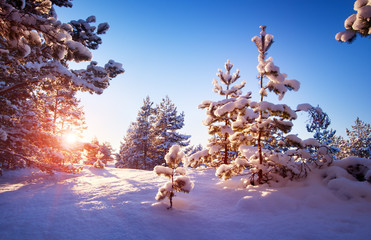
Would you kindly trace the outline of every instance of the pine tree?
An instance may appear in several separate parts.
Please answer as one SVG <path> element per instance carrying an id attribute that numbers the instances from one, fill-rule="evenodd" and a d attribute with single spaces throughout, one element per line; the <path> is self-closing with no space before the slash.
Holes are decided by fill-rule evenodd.
<path id="1" fill-rule="evenodd" d="M 104 156 L 99 150 L 96 156 L 96 160 L 97 159 L 95 163 L 94 161 L 93 167 L 96 168 L 102 169 L 106 166 L 105 165 L 102 160 Z"/>
<path id="2" fill-rule="evenodd" d="M 177 144 L 183 147 L 189 146 L 189 140 L 190 136 L 179 133 L 178 130 L 182 129 L 184 125 L 184 112 L 178 114 L 177 109 L 167 95 L 156 108 L 154 127 L 153 127 L 156 138 L 154 143 L 156 146 L 156 157 L 155 164 L 158 165 L 163 163 L 163 160 L 166 154 L 169 150 L 171 146 Z"/>
<path id="3" fill-rule="evenodd" d="M 219 69 L 217 75 L 222 84 L 226 85 L 225 90 L 216 79 L 213 80 L 214 92 L 226 97 L 222 100 L 218 101 L 211 101 L 207 100 L 200 104 L 198 107 L 202 109 L 206 109 L 207 118 L 203 122 L 203 124 L 209 127 L 209 134 L 213 136 L 209 141 L 206 149 L 198 152 L 190 156 L 192 167 L 202 164 L 206 164 L 214 166 L 218 166 L 223 163 L 228 164 L 235 153 L 235 150 L 232 146 L 229 136 L 235 134 L 231 127 L 231 122 L 237 119 L 237 108 L 244 106 L 243 102 L 250 98 L 251 92 L 248 93 L 244 96 L 240 96 L 242 93 L 241 89 L 245 86 L 246 82 L 244 80 L 242 83 L 232 86 L 240 77 L 238 69 L 232 76 L 231 71 L 234 65 L 228 60 L 225 64 L 226 73 Z"/>
<path id="4" fill-rule="evenodd" d="M 351 126 L 351 130 L 346 129 L 346 133 L 349 140 L 345 140 L 342 138 L 338 139 L 338 147 L 340 148 L 340 152 L 338 156 L 339 158 L 343 158 L 351 156 L 354 156 L 362 158 L 371 159 L 371 125 L 362 121 L 357 117 L 355 124 Z"/>
<path id="5" fill-rule="evenodd" d="M 187 161 L 184 152 L 181 151 L 179 145 L 173 145 L 169 150 L 169 152 L 165 155 L 165 159 L 168 167 L 163 166 L 159 166 L 159 165 L 154 168 L 154 172 L 158 175 L 167 177 L 171 180 L 166 183 L 159 189 L 155 199 L 159 201 L 169 197 L 170 205 L 168 209 L 172 208 L 173 202 L 172 200 L 175 195 L 174 192 L 182 192 L 189 193 L 193 189 L 194 185 L 186 175 L 186 169 L 183 167 L 179 167 L 179 165 L 182 161 L 185 166 L 187 166 Z"/>
<path id="6" fill-rule="evenodd" d="M 137 156 L 140 160 L 138 161 L 143 169 L 152 169 L 155 164 L 153 162 L 153 150 L 154 132 L 153 127 L 154 117 L 154 113 L 155 109 L 152 107 L 153 103 L 147 95 L 146 100 L 143 101 L 143 105 L 138 113 L 137 122 L 136 137 L 133 143 L 139 148 L 137 152 Z"/>
<path id="7" fill-rule="evenodd" d="M 308 104 L 300 104 L 295 111 L 285 104 L 275 104 L 263 100 L 268 95 L 268 91 L 273 92 L 277 95 L 279 100 L 282 100 L 285 94 L 289 90 L 297 91 L 301 84 L 296 80 L 287 79 L 287 75 L 280 72 L 280 68 L 274 65 L 272 57 L 266 59 L 267 52 L 273 42 L 273 36 L 266 33 L 265 26 L 261 26 L 262 31 L 259 36 L 255 36 L 252 40 L 256 45 L 259 51 L 258 59 L 259 63 L 257 67 L 259 74 L 258 78 L 259 82 L 259 91 L 260 99 L 256 102 L 239 97 L 233 105 L 229 106 L 228 112 L 238 111 L 238 115 L 231 125 L 235 133 L 230 138 L 231 144 L 237 146 L 239 150 L 237 158 L 229 164 L 224 164 L 219 167 L 216 172 L 217 176 L 224 179 L 228 179 L 240 173 L 246 168 L 248 168 L 250 177 L 248 182 L 252 184 L 260 184 L 272 181 L 279 181 L 283 178 L 293 179 L 302 176 L 306 176 L 308 170 L 311 164 L 321 165 L 332 161 L 327 146 L 323 146 L 315 139 L 311 139 L 303 140 L 292 134 L 287 135 L 290 131 L 293 125 L 292 120 L 297 118 L 296 111 L 307 111 L 312 107 Z M 315 158 L 310 153 L 310 148 L 318 148 L 318 153 Z M 264 79 L 268 79 L 267 83 Z"/>
<path id="8" fill-rule="evenodd" d="M 188 157 L 198 152 L 203 150 L 204 149 L 202 145 L 200 144 L 196 145 L 194 145 L 186 147 L 184 150 L 184 152 Z"/>
<path id="9" fill-rule="evenodd" d="M 85 143 L 84 146 L 84 164 L 88 165 L 92 165 L 98 160 L 97 156 L 100 152 L 100 145 L 98 140 L 95 136 L 92 141 L 89 143 Z"/>
<path id="10" fill-rule="evenodd" d="M 131 123 L 128 129 L 126 134 L 123 139 L 120 146 L 120 150 L 116 157 L 117 162 L 115 163 L 115 167 L 118 168 L 134 168 L 138 169 L 139 167 L 138 159 L 134 157 L 135 150 L 136 146 L 133 144 L 135 136 L 135 132 L 134 130 L 136 127 L 136 123 Z"/>
<path id="11" fill-rule="evenodd" d="M 347 42 L 351 43 L 356 37 L 358 35 L 365 37 L 369 36 L 371 33 L 371 0 L 356 0 L 354 4 L 354 9 L 357 13 L 350 16 L 346 19 L 344 23 L 345 31 L 337 33 L 335 39 L 342 42 Z"/>
<path id="12" fill-rule="evenodd" d="M 54 105 L 55 117 L 50 120 L 51 109 L 42 111 L 37 104 L 47 99 L 46 103 L 53 98 L 58 102 L 61 97 L 60 93 L 82 91 L 100 94 L 109 86 L 109 81 L 124 72 L 122 65 L 111 60 L 103 67 L 98 66 L 92 59 L 91 50 L 97 49 L 102 42 L 98 35 L 104 34 L 109 28 L 108 23 L 102 23 L 97 27 L 93 25 L 96 20 L 94 16 L 89 17 L 85 20 L 73 21 L 69 23 L 61 23 L 57 18 L 55 7 L 73 7 L 70 0 L 52 1 L 0 1 L 0 81 L 0 100 L 1 124 L 0 155 L 1 161 L 15 161 L 10 165 L 25 165 L 21 162 L 34 165 L 50 172 L 54 170 L 71 171 L 61 166 L 56 166 L 53 162 L 63 162 L 63 152 L 59 148 L 61 141 L 56 135 L 51 134 L 50 130 L 55 132 L 55 126 L 58 121 L 56 116 L 67 108 L 58 103 Z M 80 62 L 83 61 L 91 61 L 85 69 L 75 70 L 69 69 L 68 62 Z M 40 159 L 54 159 L 54 161 L 45 163 Z"/>
<path id="13" fill-rule="evenodd" d="M 155 108 L 153 108 L 153 103 L 148 96 L 143 101 L 143 105 L 138 112 L 136 122 L 131 124 L 120 150 L 120 160 L 126 163 L 117 165 L 140 169 L 151 169 L 155 166 L 154 159 L 154 144 L 155 139 L 153 127 L 155 114 Z"/>
<path id="14" fill-rule="evenodd" d="M 334 142 L 335 136 L 336 131 L 331 129 L 332 130 L 328 130 L 328 128 L 331 123 L 331 121 L 327 113 L 323 112 L 321 108 L 318 107 L 314 108 L 314 107 L 308 110 L 309 118 L 309 122 L 306 126 L 308 132 L 310 132 L 314 133 L 313 137 L 321 144 L 323 145 L 327 145 L 328 147 L 329 152 L 331 153 L 334 159 L 337 153 L 340 149 L 334 146 Z M 312 155 L 317 153 L 317 149 L 315 148 L 314 150 L 310 149 Z"/>
<path id="15" fill-rule="evenodd" d="M 110 143 L 108 142 L 104 142 L 104 143 L 100 145 L 100 152 L 101 152 L 103 156 L 102 156 L 101 160 L 106 166 L 108 162 L 113 161 L 113 151 L 114 151 Z"/>
<path id="16" fill-rule="evenodd" d="M 160 104 L 153 108 L 153 103 L 148 96 L 144 101 L 143 105 L 139 111 L 136 121 L 130 125 L 123 142 L 121 143 L 120 152 L 117 156 L 117 160 L 116 167 L 123 167 L 145 169 L 153 169 L 154 166 L 162 164 L 164 162 L 164 158 L 168 150 L 172 145 L 177 144 L 182 146 L 186 146 L 190 143 L 188 141 L 189 136 L 178 133 L 178 130 L 184 126 L 184 113 L 178 114 L 175 106 L 168 97 L 164 98 Z"/>

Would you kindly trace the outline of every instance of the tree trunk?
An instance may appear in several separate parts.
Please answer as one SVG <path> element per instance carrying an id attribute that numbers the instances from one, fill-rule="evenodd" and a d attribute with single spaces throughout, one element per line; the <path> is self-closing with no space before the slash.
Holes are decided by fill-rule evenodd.
<path id="1" fill-rule="evenodd" d="M 258 124 L 259 124 L 258 129 L 258 146 L 259 160 L 260 168 L 258 172 L 258 183 L 261 184 L 262 184 L 263 174 L 261 167 L 261 166 L 263 163 L 262 147 L 261 143 L 262 131 L 260 124 L 261 125 L 263 117 L 263 113 L 260 109 L 259 113 L 259 117 Z M 261 35 L 262 48 L 259 54 L 261 54 L 262 55 L 258 58 L 262 58 L 264 61 L 265 55 L 265 35 Z M 264 74 L 260 74 L 260 85 L 261 89 L 263 89 L 263 82 Z M 263 101 L 264 94 L 263 91 L 261 91 L 260 105 Z M 261 29 L 264 30 L 265 26 Z"/>
<path id="2" fill-rule="evenodd" d="M 225 133 L 224 139 L 225 143 L 224 147 L 225 149 L 224 160 L 224 164 L 228 164 L 228 141 L 227 143 L 228 139 L 228 133 Z M 228 119 L 225 119 L 225 126 L 228 126 L 229 124 L 229 123 Z M 229 90 L 229 83 L 227 86 L 227 90 Z M 226 95 L 226 99 L 228 99 L 228 95 Z"/>
<path id="3" fill-rule="evenodd" d="M 225 133 L 225 147 L 224 160 L 224 164 L 228 164 L 228 146 L 227 141 L 228 137 L 228 133 Z"/>
<path id="4" fill-rule="evenodd" d="M 173 188 L 174 180 L 174 168 L 173 170 L 172 179 L 171 177 L 172 181 L 172 187 L 169 198 L 170 202 L 170 207 L 169 205 L 168 209 L 171 209 L 173 204 L 172 199 L 174 196 Z"/>

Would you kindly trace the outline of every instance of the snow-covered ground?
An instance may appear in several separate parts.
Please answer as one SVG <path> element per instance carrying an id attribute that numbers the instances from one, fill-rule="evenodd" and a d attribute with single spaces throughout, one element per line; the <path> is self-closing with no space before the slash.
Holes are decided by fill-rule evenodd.
<path id="1" fill-rule="evenodd" d="M 218 239 L 350 239 L 369 239 L 371 235 L 371 202 L 366 198 L 355 198 L 348 200 L 327 187 L 320 175 L 315 173 L 304 181 L 299 183 L 290 183 L 286 187 L 272 188 L 266 186 L 242 188 L 239 178 L 223 182 L 214 177 L 215 170 L 211 169 L 189 170 L 188 175 L 195 183 L 195 187 L 189 194 L 177 193 L 174 199 L 174 208 L 167 211 L 168 199 L 158 202 L 154 199 L 158 189 L 167 179 L 156 176 L 152 171 L 109 168 L 101 169 L 92 169 L 86 167 L 82 173 L 76 175 L 60 173 L 50 176 L 36 170 L 25 169 L 4 172 L 4 176 L 0 178 L 0 239 L 51 239 L 105 239 L 109 240 L 120 239 L 178 239 L 203 239 L 207 240 Z"/>

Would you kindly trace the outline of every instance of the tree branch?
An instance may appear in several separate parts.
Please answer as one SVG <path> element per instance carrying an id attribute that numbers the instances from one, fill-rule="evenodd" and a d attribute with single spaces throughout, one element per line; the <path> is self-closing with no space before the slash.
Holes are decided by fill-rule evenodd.
<path id="1" fill-rule="evenodd" d="M 7 93 L 15 89 L 31 84 L 36 83 L 40 81 L 39 79 L 35 79 L 30 81 L 29 81 L 16 84 L 5 88 L 0 90 L 0 95 L 6 94 Z"/>

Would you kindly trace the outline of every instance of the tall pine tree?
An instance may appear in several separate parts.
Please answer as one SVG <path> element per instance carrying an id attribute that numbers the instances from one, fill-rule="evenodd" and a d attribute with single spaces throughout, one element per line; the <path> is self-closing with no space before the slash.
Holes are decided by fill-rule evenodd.
<path id="1" fill-rule="evenodd" d="M 60 143 L 59 135 L 52 135 L 49 131 L 56 133 L 55 125 L 59 122 L 62 109 L 60 93 L 83 91 L 100 94 L 109 86 L 109 81 L 124 72 L 122 65 L 111 60 L 101 68 L 92 58 L 92 50 L 97 49 L 102 42 L 100 35 L 106 33 L 109 28 L 108 24 L 104 23 L 94 26 L 96 19 L 93 15 L 84 20 L 72 21 L 68 23 L 63 23 L 58 20 L 55 7 L 72 7 L 71 0 L 45 1 L 0 1 L 0 110 L 1 114 L 0 139 L 0 160 L 5 161 L 12 161 L 12 165 L 22 165 L 23 161 L 47 171 L 59 170 L 64 171 L 70 170 L 42 160 L 49 159 L 60 159 L 53 162 L 61 162 L 64 157 L 62 150 L 58 150 Z M 91 61 L 86 69 L 76 70 L 69 69 L 68 62 Z M 40 109 L 38 104 L 46 99 L 45 103 L 52 101 L 53 97 L 54 103 L 48 108 Z M 55 114 L 50 121 L 50 112 Z"/>
<path id="2" fill-rule="evenodd" d="M 280 72 L 280 68 L 274 65 L 272 57 L 266 59 L 267 52 L 273 42 L 273 36 L 266 33 L 265 26 L 261 26 L 262 31 L 259 36 L 255 36 L 252 40 L 257 46 L 259 53 L 258 59 L 259 61 L 257 68 L 259 72 L 259 101 L 254 101 L 250 100 L 250 92 L 245 96 L 239 96 L 226 104 L 214 104 L 211 102 L 206 102 L 208 109 L 220 116 L 228 114 L 235 117 L 231 117 L 231 127 L 234 133 L 229 138 L 231 145 L 238 148 L 238 156 L 228 164 L 223 164 L 216 170 L 216 176 L 224 179 L 228 179 L 243 172 L 247 167 L 249 178 L 246 183 L 259 184 L 274 181 L 279 181 L 284 178 L 293 179 L 297 177 L 306 176 L 308 169 L 312 166 L 328 164 L 332 161 L 331 155 L 329 154 L 328 147 L 320 144 L 316 139 L 311 139 L 303 140 L 295 135 L 289 133 L 293 125 L 292 120 L 297 118 L 296 111 L 307 111 L 313 107 L 308 104 L 302 104 L 298 106 L 296 110 L 292 110 L 287 104 L 275 104 L 264 100 L 269 91 L 274 92 L 281 101 L 288 90 L 298 90 L 300 85 L 298 81 L 287 79 L 287 75 Z M 201 162 L 198 160 L 208 156 L 209 152 L 202 151 L 195 154 L 190 157 L 191 165 Z M 312 156 L 309 149 L 318 148 L 316 157 Z M 210 117 L 210 123 L 214 119 Z"/>
<path id="3" fill-rule="evenodd" d="M 156 139 L 154 143 L 156 146 L 156 165 L 164 164 L 164 157 L 168 152 L 171 146 L 176 144 L 182 147 L 188 146 L 190 136 L 179 133 L 178 130 L 182 129 L 184 125 L 184 114 L 183 112 L 179 114 L 178 113 L 174 103 L 173 103 L 167 95 L 156 108 L 156 113 L 154 127 L 154 132 Z"/>
<path id="4" fill-rule="evenodd" d="M 232 145 L 229 137 L 234 134 L 231 125 L 232 121 L 236 120 L 238 114 L 237 109 L 244 106 L 243 102 L 250 98 L 251 93 L 249 92 L 244 96 L 240 96 L 242 93 L 241 89 L 245 86 L 246 82 L 244 80 L 239 84 L 233 85 L 240 77 L 238 69 L 232 76 L 231 71 L 234 65 L 228 60 L 225 64 L 225 73 L 219 68 L 217 75 L 219 77 L 219 81 L 213 79 L 214 91 L 215 92 L 224 97 L 224 99 L 217 101 L 211 101 L 207 100 L 200 104 L 198 107 L 202 109 L 206 109 L 207 118 L 203 122 L 204 125 L 208 126 L 209 130 L 209 134 L 213 136 L 210 140 L 206 150 L 202 150 L 190 156 L 193 167 L 201 164 L 206 164 L 214 166 L 218 166 L 223 163 L 228 164 L 235 154 L 236 150 Z M 224 89 L 219 83 L 226 85 Z M 236 108 L 234 106 L 239 106 Z"/>
<path id="5" fill-rule="evenodd" d="M 143 104 L 138 112 L 136 122 L 131 124 L 126 136 L 125 135 L 124 141 L 121 146 L 119 159 L 122 163 L 115 165 L 119 167 L 123 166 L 131 168 L 146 169 L 152 169 L 156 165 L 154 162 L 154 144 L 155 138 L 154 133 L 153 126 L 155 115 L 155 108 L 153 107 L 153 103 L 148 96 L 143 100 Z"/>
<path id="6" fill-rule="evenodd" d="M 189 136 L 181 134 L 178 132 L 184 125 L 184 113 L 178 114 L 177 109 L 168 97 L 164 98 L 160 104 L 155 107 L 148 96 L 143 102 L 143 105 L 139 111 L 136 122 L 132 123 L 131 124 L 125 136 L 120 148 L 120 152 L 117 156 L 117 160 L 116 167 L 121 167 L 145 169 L 152 169 L 156 165 L 160 165 L 164 163 L 164 158 L 170 147 L 176 144 L 183 147 L 189 144 L 188 140 Z"/>

